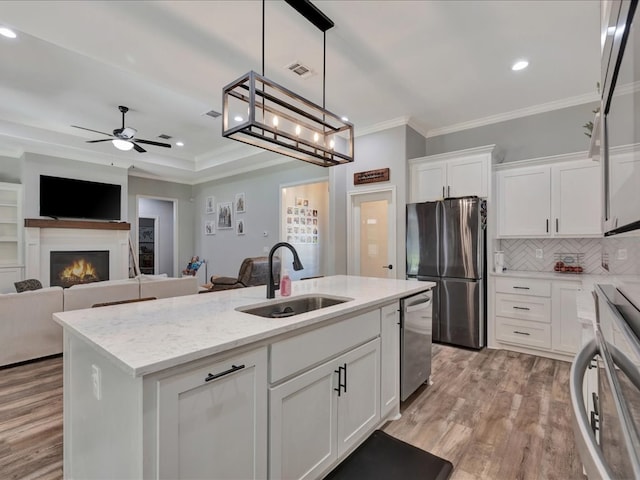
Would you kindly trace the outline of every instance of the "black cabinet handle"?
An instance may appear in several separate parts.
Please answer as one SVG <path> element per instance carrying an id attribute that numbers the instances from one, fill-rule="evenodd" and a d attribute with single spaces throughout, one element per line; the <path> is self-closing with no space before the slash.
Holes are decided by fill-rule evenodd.
<path id="1" fill-rule="evenodd" d="M 447 186 L 447 196 L 450 197 L 450 186 Z"/>
<path id="2" fill-rule="evenodd" d="M 557 217 L 556 219 L 556 233 L 558 233 L 559 229 L 559 221 Z"/>
<path id="3" fill-rule="evenodd" d="M 338 387 L 333 389 L 338 392 L 338 398 L 339 396 L 340 398 L 342 389 L 344 389 L 344 393 L 346 393 L 346 364 L 345 362 L 344 366 L 339 366 L 337 370 L 334 370 L 335 373 L 338 373 Z M 342 373 L 344 370 L 344 383 L 342 383 Z"/>
<path id="4" fill-rule="evenodd" d="M 528 290 L 531 288 L 529 287 L 513 286 L 512 288 L 517 289 Z"/>
<path id="5" fill-rule="evenodd" d="M 549 233 L 549 219 L 546 219 L 546 233 Z"/>
<path id="6" fill-rule="evenodd" d="M 442 191 L 442 195 L 444 199 L 445 197 L 445 187 L 443 184 Z"/>
<path id="7" fill-rule="evenodd" d="M 530 336 L 530 333 L 518 331 L 513 331 L 513 333 L 521 335 Z"/>
<path id="8" fill-rule="evenodd" d="M 382 266 L 382 268 L 385 268 L 391 270 L 393 269 L 393 265 L 391 264 L 387 265 Z"/>
<path id="9" fill-rule="evenodd" d="M 530 309 L 531 308 L 524 307 L 513 306 L 513 310 L 514 309 L 529 311 Z"/>
<path id="10" fill-rule="evenodd" d="M 205 382 L 209 382 L 210 381 L 221 377 L 232 373 L 245 368 L 244 364 L 240 365 L 234 365 L 229 369 L 225 371 L 216 374 L 212 374 L 210 372 L 206 378 L 205 377 Z"/>
<path id="11" fill-rule="evenodd" d="M 594 411 L 595 415 L 599 416 L 599 400 L 598 396 L 596 392 L 592 392 L 593 406 Z"/>

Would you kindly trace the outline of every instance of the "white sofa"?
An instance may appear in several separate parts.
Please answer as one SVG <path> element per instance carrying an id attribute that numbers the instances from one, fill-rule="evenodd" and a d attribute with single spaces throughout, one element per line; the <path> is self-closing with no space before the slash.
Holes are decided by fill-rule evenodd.
<path id="1" fill-rule="evenodd" d="M 63 310 L 63 289 L 59 287 L 50 287 L 37 290 L 17 293 L 0 294 L 0 366 L 61 353 L 63 332 L 61 327 L 52 320 L 52 314 Z"/>
<path id="2" fill-rule="evenodd" d="M 140 290 L 140 298 L 145 298 L 154 297 L 158 299 L 188 295 L 197 294 L 199 289 L 198 284 L 198 278 L 194 276 L 188 276 L 180 278 L 174 278 L 158 276 L 146 276 L 142 275 L 139 280 Z"/>
<path id="3" fill-rule="evenodd" d="M 0 366 L 7 365 L 24 361 L 61 353 L 62 349 L 62 328 L 52 320 L 52 316 L 54 312 L 77 310 L 91 307 L 97 304 L 153 297 L 160 298 L 197 294 L 199 289 L 197 277 L 174 278 L 159 276 L 144 276 L 139 278 L 98 282 L 73 286 L 69 288 L 51 287 L 19 293 L 0 294 Z"/>

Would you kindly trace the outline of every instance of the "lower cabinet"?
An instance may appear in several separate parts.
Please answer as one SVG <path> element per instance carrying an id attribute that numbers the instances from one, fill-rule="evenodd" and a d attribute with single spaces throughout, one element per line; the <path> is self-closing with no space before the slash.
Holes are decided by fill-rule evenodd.
<path id="1" fill-rule="evenodd" d="M 269 436 L 270 454 L 270 478 L 305 479 L 316 478 L 333 463 L 347 452 L 377 425 L 380 419 L 380 339 L 377 338 L 269 390 L 270 417 L 270 432 Z"/>
<path id="2" fill-rule="evenodd" d="M 398 303 L 394 303 L 381 308 L 381 383 L 380 387 L 381 399 L 380 403 L 381 407 L 381 418 L 384 418 L 398 408 L 400 400 L 400 328 L 399 307 Z"/>
<path id="3" fill-rule="evenodd" d="M 250 479 L 267 478 L 267 348 L 259 349 L 189 371 L 162 379 L 157 382 L 158 394 L 158 440 L 157 445 L 158 479 Z"/>
<path id="4" fill-rule="evenodd" d="M 577 316 L 576 293 L 580 288 L 581 282 L 509 277 L 496 277 L 495 282 L 495 337 L 498 342 L 544 351 L 564 356 L 576 354 L 580 345 L 581 327 Z"/>

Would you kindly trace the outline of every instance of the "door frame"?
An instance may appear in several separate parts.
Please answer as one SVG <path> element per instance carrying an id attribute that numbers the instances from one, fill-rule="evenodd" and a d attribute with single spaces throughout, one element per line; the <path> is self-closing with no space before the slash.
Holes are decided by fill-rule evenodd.
<path id="1" fill-rule="evenodd" d="M 397 204 L 396 185 L 390 185 L 382 187 L 378 186 L 363 187 L 356 190 L 347 191 L 347 275 L 356 275 L 355 268 L 360 251 L 359 246 L 359 237 L 357 243 L 355 236 L 355 227 L 353 223 L 356 217 L 354 213 L 356 199 L 364 195 L 379 193 L 391 193 L 391 207 L 389 210 L 388 227 L 393 240 L 392 245 L 392 253 L 391 260 L 393 263 L 395 271 L 391 278 L 397 278 Z"/>
<path id="2" fill-rule="evenodd" d="M 178 218 L 178 199 L 175 198 L 136 194 L 135 215 L 135 233 L 136 231 L 135 239 L 136 253 L 139 253 L 139 243 L 138 239 L 139 223 L 138 219 L 140 214 L 139 209 L 139 203 L 140 199 L 144 199 L 157 200 L 171 202 L 173 206 L 173 271 L 174 277 L 178 277 L 180 272 L 179 263 L 179 258 L 178 231 L 179 227 Z M 159 269 L 154 268 L 155 272 Z M 156 253 L 156 259 L 157 257 L 157 251 Z"/>

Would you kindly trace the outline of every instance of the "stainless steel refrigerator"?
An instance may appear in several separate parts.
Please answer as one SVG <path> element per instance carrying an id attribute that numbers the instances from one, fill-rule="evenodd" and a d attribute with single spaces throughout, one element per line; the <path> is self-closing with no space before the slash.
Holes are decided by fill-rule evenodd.
<path id="1" fill-rule="evenodd" d="M 419 280 L 437 282 L 433 304 L 433 341 L 478 349 L 485 346 L 486 325 L 484 264 L 485 248 L 486 202 L 478 197 L 447 198 L 441 201 L 408 204 L 406 217 L 407 277 Z"/>

